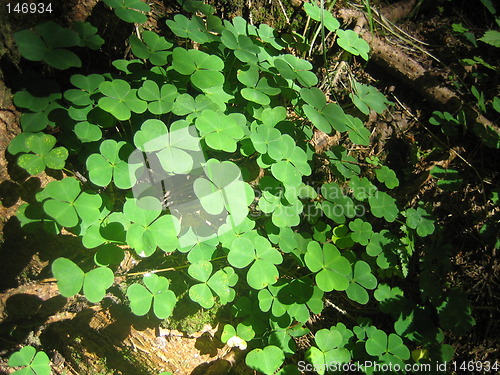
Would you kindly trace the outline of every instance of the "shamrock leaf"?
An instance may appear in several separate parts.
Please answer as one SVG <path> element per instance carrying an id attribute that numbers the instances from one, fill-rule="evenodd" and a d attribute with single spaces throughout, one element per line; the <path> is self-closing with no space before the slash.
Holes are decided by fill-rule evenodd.
<path id="1" fill-rule="evenodd" d="M 376 176 L 379 182 L 381 182 L 385 184 L 387 188 L 392 189 L 398 186 L 399 186 L 399 181 L 394 171 L 388 167 L 383 165 L 380 169 L 376 169 Z"/>
<path id="2" fill-rule="evenodd" d="M 279 277 L 279 273 L 275 265 L 281 263 L 283 259 L 279 251 L 272 247 L 269 241 L 264 237 L 258 235 L 254 232 L 250 232 L 254 235 L 246 235 L 235 238 L 232 242 L 228 256 L 228 260 L 231 265 L 236 268 L 243 268 L 253 263 L 247 273 L 247 282 L 253 288 L 259 290 L 275 283 Z"/>
<path id="3" fill-rule="evenodd" d="M 121 19 L 126 22 L 133 23 L 144 23 L 147 21 L 147 17 L 141 12 L 149 12 L 151 9 L 149 5 L 140 0 L 104 0 L 105 4 L 114 9 L 115 14 Z"/>
<path id="4" fill-rule="evenodd" d="M 374 289 L 377 285 L 377 280 L 371 272 L 371 269 L 367 262 L 361 261 L 357 261 L 354 267 L 353 277 L 351 281 L 349 286 L 346 291 L 347 296 L 352 300 L 357 302 L 361 304 L 366 304 L 369 300 L 368 294 L 365 289 Z"/>
<path id="5" fill-rule="evenodd" d="M 80 292 L 83 285 L 83 291 L 85 296 L 90 302 L 95 303 L 101 301 L 105 294 L 107 289 L 114 283 L 114 274 L 108 267 L 98 267 L 86 273 L 82 271 L 80 267 L 70 260 L 65 258 L 57 258 L 52 265 L 52 273 L 57 280 L 57 284 L 60 292 L 64 297 L 71 297 Z"/>
<path id="6" fill-rule="evenodd" d="M 359 166 L 353 163 L 357 163 L 357 159 L 350 155 L 348 155 L 347 151 L 344 147 L 339 145 L 340 146 L 335 146 L 325 153 L 327 156 L 331 164 L 334 173 L 347 179 L 353 178 L 359 174 L 361 170 Z"/>
<path id="7" fill-rule="evenodd" d="M 137 97 L 137 89 L 131 89 L 131 88 L 128 82 L 120 79 L 113 79 L 115 80 L 102 82 L 99 86 L 99 89 L 105 96 L 98 100 L 99 107 L 115 116 L 118 120 L 123 121 L 130 119 L 131 115 L 131 111 L 135 113 L 142 113 L 146 111 L 147 107 L 147 103 Z"/>
<path id="8" fill-rule="evenodd" d="M 73 67 L 81 67 L 82 63 L 79 57 L 75 53 L 65 48 L 77 46 L 81 43 L 78 33 L 69 29 L 62 27 L 53 21 L 49 21 L 35 27 L 34 31 L 28 30 L 24 30 L 14 33 L 14 39 L 22 56 L 31 61 L 42 61 L 57 69 L 64 70 Z"/>
<path id="9" fill-rule="evenodd" d="M 261 349 L 257 348 L 248 353 L 245 359 L 245 363 L 251 368 L 255 370 L 259 371 L 267 375 L 273 375 L 280 367 L 284 361 L 285 357 L 283 351 L 275 345 L 271 345 Z"/>
<path id="10" fill-rule="evenodd" d="M 242 62 L 252 65 L 258 63 L 258 55 L 261 50 L 259 46 L 248 36 L 242 34 L 234 33 L 228 29 L 223 29 L 221 36 L 221 42 L 228 48 L 234 51 L 234 56 Z M 233 22 L 238 18 L 234 17 Z"/>
<path id="11" fill-rule="evenodd" d="M 322 291 L 327 292 L 334 290 L 340 291 L 348 289 L 349 284 L 348 275 L 351 275 L 351 266 L 348 260 L 342 256 L 335 246 L 327 243 L 321 248 L 320 244 L 315 241 L 311 241 L 307 246 L 307 251 L 304 258 L 307 266 L 312 272 L 317 272 L 315 279 L 318 286 Z"/>
<path id="12" fill-rule="evenodd" d="M 296 146 L 295 142 L 291 139 L 289 146 L 283 155 L 277 159 L 278 161 L 272 164 L 271 169 L 272 174 L 288 188 L 298 187 L 302 182 L 302 175 L 311 175 L 311 169 L 307 161 L 308 161 L 306 152 L 300 147 Z M 281 136 L 281 141 L 285 144 L 285 139 L 292 138 L 288 135 Z"/>
<path id="13" fill-rule="evenodd" d="M 374 87 L 369 85 L 364 85 L 354 80 L 353 85 L 354 93 L 348 94 L 355 105 L 360 111 L 366 115 L 370 114 L 370 109 L 372 109 L 376 112 L 380 114 L 386 110 L 388 104 L 392 104 L 387 98 Z"/>
<path id="14" fill-rule="evenodd" d="M 174 34 L 180 37 L 190 39 L 197 43 L 203 44 L 217 40 L 217 37 L 211 33 L 209 31 L 203 19 L 197 16 L 192 16 L 191 20 L 185 16 L 181 14 L 176 14 L 173 20 L 167 20 L 166 22 L 167 26 L 171 29 Z"/>
<path id="15" fill-rule="evenodd" d="M 142 32 L 142 42 L 136 35 L 132 35 L 129 39 L 133 54 L 138 58 L 143 59 L 149 59 L 152 64 L 162 66 L 167 64 L 167 58 L 172 53 L 168 50 L 174 45 L 162 37 L 152 31 L 147 30 Z"/>
<path id="16" fill-rule="evenodd" d="M 170 131 L 162 121 L 154 119 L 149 119 L 142 124 L 141 128 L 134 136 L 134 143 L 142 152 L 153 152 L 157 151 L 156 155 L 163 171 L 170 173 L 181 174 L 189 173 L 192 169 L 194 164 L 195 153 L 201 151 L 199 139 L 192 134 L 194 127 L 190 127 L 188 122 L 183 120 L 176 121 L 170 125 Z"/>
<path id="17" fill-rule="evenodd" d="M 425 237 L 433 233 L 435 228 L 434 225 L 434 221 L 430 215 L 425 209 L 419 207 L 416 209 L 410 208 L 406 210 L 406 223 L 409 228 L 416 229 L 417 234 L 421 237 Z"/>
<path id="18" fill-rule="evenodd" d="M 384 217 L 386 221 L 391 222 L 395 220 L 399 213 L 398 209 L 395 203 L 395 199 L 390 196 L 384 192 L 377 191 L 374 195 L 369 197 L 369 203 L 372 213 L 376 217 L 380 218 Z"/>
<path id="19" fill-rule="evenodd" d="M 241 94 L 245 99 L 262 105 L 266 105 L 270 104 L 270 100 L 269 96 L 273 96 L 278 94 L 282 91 L 278 88 L 270 86 L 267 78 L 265 77 L 260 78 L 259 75 L 258 70 L 256 66 L 252 66 L 246 71 L 238 70 L 238 80 L 246 86 L 246 87 L 241 90 Z"/>
<path id="20" fill-rule="evenodd" d="M 148 110 L 152 113 L 158 115 L 165 114 L 171 112 L 173 107 L 173 104 L 178 94 L 177 88 L 173 85 L 167 84 L 162 85 L 160 89 L 157 83 L 150 80 L 146 80 L 141 88 L 139 88 L 138 93 L 139 97 L 144 100 L 148 101 Z"/>
<path id="21" fill-rule="evenodd" d="M 102 133 L 101 128 L 97 125 L 84 121 L 82 122 L 78 122 L 74 127 L 74 131 L 76 135 L 81 142 L 94 142 L 102 139 Z"/>
<path id="22" fill-rule="evenodd" d="M 333 182 L 322 185 L 321 192 L 325 199 L 322 203 L 322 209 L 325 215 L 339 224 L 344 224 L 346 217 L 353 218 L 356 214 L 355 206 L 353 200 L 349 197 L 343 194 L 342 190 L 338 184 Z"/>
<path id="23" fill-rule="evenodd" d="M 358 218 L 353 221 L 349 223 L 349 227 L 353 232 L 351 235 L 352 240 L 364 246 L 367 245 L 373 233 L 371 224 Z"/>
<path id="24" fill-rule="evenodd" d="M 252 340 L 255 336 L 255 332 L 252 327 L 242 323 L 238 323 L 236 329 L 230 324 L 225 324 L 221 337 L 221 342 L 231 344 L 231 340 L 232 338 L 234 343 L 240 345 L 231 345 L 234 346 L 239 346 L 241 350 L 246 349 L 246 341 Z M 244 341 L 238 343 L 234 338 L 237 337 Z"/>
<path id="25" fill-rule="evenodd" d="M 172 109 L 172 113 L 179 116 L 184 116 L 190 114 L 187 118 L 188 120 L 198 116 L 206 109 L 217 110 L 221 108 L 206 95 L 202 94 L 197 95 L 195 99 L 190 95 L 186 93 L 177 96 L 173 105 Z"/>
<path id="26" fill-rule="evenodd" d="M 88 22 L 75 22 L 70 25 L 72 30 L 76 31 L 80 37 L 80 41 L 79 46 L 83 47 L 87 47 L 93 50 L 97 50 L 104 44 L 105 40 L 97 34 L 98 28 L 94 26 Z"/>
<path id="27" fill-rule="evenodd" d="M 155 197 L 144 197 L 139 201 L 136 199 L 127 199 L 124 205 L 123 212 L 126 218 L 132 222 L 126 233 L 126 241 L 141 257 L 147 257 L 153 254 L 158 247 L 164 251 L 174 251 L 179 245 L 178 236 L 180 228 L 179 220 L 175 216 L 169 215 L 160 216 L 162 209 L 161 204 Z"/>
<path id="28" fill-rule="evenodd" d="M 329 10 L 321 9 L 316 3 L 304 3 L 304 9 L 309 17 L 319 22 L 323 22 L 325 27 L 329 30 L 335 32 L 340 26 L 339 20 L 335 19 Z"/>
<path id="29" fill-rule="evenodd" d="M 370 241 L 366 247 L 367 254 L 373 257 L 377 257 L 376 261 L 378 266 L 383 269 L 387 269 L 390 265 L 396 262 L 391 258 L 394 258 L 393 247 L 394 249 L 395 239 L 388 230 L 383 230 L 378 233 L 376 232 L 371 236 Z"/>
<path id="30" fill-rule="evenodd" d="M 354 196 L 357 200 L 362 201 L 366 200 L 368 197 L 373 195 L 378 189 L 365 177 L 361 178 L 361 179 L 357 176 L 352 176 L 348 183 L 350 188 L 352 191 Z"/>
<path id="31" fill-rule="evenodd" d="M 237 284 L 238 278 L 234 271 L 231 267 L 226 267 L 218 271 L 212 275 L 213 265 L 208 261 L 201 261 L 191 265 L 188 270 L 191 277 L 202 282 L 192 286 L 189 291 L 189 295 L 192 300 L 199 303 L 203 307 L 207 309 L 212 308 L 215 302 L 214 292 L 219 296 L 221 304 L 226 304 L 234 300 L 235 292 L 231 287 Z"/>
<path id="32" fill-rule="evenodd" d="M 132 171 L 129 171 L 129 166 L 126 161 L 131 151 L 130 145 L 123 141 L 118 142 L 109 139 L 102 142 L 99 149 L 101 154 L 91 154 L 87 159 L 86 165 L 89 172 L 89 177 L 92 182 L 99 186 L 108 186 L 112 179 L 116 187 L 122 189 L 129 189 L 136 183 Z"/>
<path id="33" fill-rule="evenodd" d="M 324 93 L 316 87 L 310 88 L 301 88 L 300 94 L 305 103 L 302 107 L 306 115 L 316 128 L 328 134 L 332 132 L 332 128 L 340 132 L 348 131 L 349 137 L 353 143 L 364 145 L 368 145 L 370 133 L 364 126 L 360 119 L 344 113 L 343 109 L 338 105 L 334 103 L 326 103 L 326 99 Z"/>
<path id="34" fill-rule="evenodd" d="M 86 224 L 91 224 L 98 220 L 100 213 L 100 208 L 102 203 L 102 199 L 99 195 L 82 192 L 79 182 L 74 178 L 67 177 L 62 180 L 49 182 L 43 191 L 49 199 L 46 199 L 43 203 L 44 211 L 50 216 L 55 219 L 58 224 L 67 227 L 73 227 L 77 225 L 80 217 Z"/>
<path id="35" fill-rule="evenodd" d="M 279 38 L 274 28 L 273 28 L 266 24 L 262 23 L 259 26 L 258 30 L 258 35 L 259 37 L 263 42 L 271 44 L 276 50 L 281 50 L 284 48 L 283 43 Z"/>
<path id="36" fill-rule="evenodd" d="M 338 39 L 337 40 L 338 45 L 345 50 L 350 53 L 357 56 L 361 56 L 363 59 L 368 60 L 368 53 L 370 48 L 367 42 L 360 37 L 357 33 L 352 30 L 346 30 L 338 29 L 337 32 Z"/>
<path id="37" fill-rule="evenodd" d="M 243 126 L 246 126 L 246 120 L 243 115 L 235 113 L 227 115 L 221 112 L 216 112 L 210 109 L 205 109 L 195 121 L 196 128 L 199 130 L 201 135 L 204 139 L 208 146 L 216 150 L 222 150 L 228 152 L 235 152 L 237 146 L 236 141 L 240 140 L 244 135 Z"/>
<path id="38" fill-rule="evenodd" d="M 332 326 L 330 329 L 321 329 L 315 333 L 315 342 L 317 346 L 311 346 L 306 352 L 306 357 L 318 370 L 319 374 L 325 374 L 325 369 L 334 364 L 346 363 L 350 361 L 351 357 L 349 350 L 343 347 L 343 338 L 339 330 Z"/>
<path id="39" fill-rule="evenodd" d="M 344 249 L 352 247 L 354 244 L 354 242 L 349 231 L 348 227 L 345 225 L 339 225 L 333 229 L 331 238 L 333 243 L 340 249 Z M 326 238 L 325 241 L 321 241 L 326 242 Z"/>
<path id="40" fill-rule="evenodd" d="M 42 351 L 37 352 L 35 348 L 31 346 L 24 346 L 22 349 L 12 354 L 9 359 L 8 364 L 11 367 L 18 367 L 27 366 L 22 369 L 13 372 L 13 374 L 24 375 L 51 375 L 50 361 L 46 353 Z"/>
<path id="41" fill-rule="evenodd" d="M 69 89 L 64 92 L 64 97 L 75 105 L 78 106 L 87 106 L 94 103 L 94 100 L 90 97 L 98 91 L 99 85 L 105 81 L 104 76 L 97 74 L 93 74 L 86 76 L 80 74 L 76 74 L 71 76 L 70 81 L 78 89 Z"/>
<path id="42" fill-rule="evenodd" d="M 302 203 L 298 200 L 288 204 L 282 201 L 280 193 L 278 195 L 274 195 L 271 191 L 264 190 L 262 196 L 259 201 L 259 208 L 262 212 L 270 214 L 272 213 L 272 223 L 278 227 L 283 228 L 292 227 L 298 225 L 300 222 L 300 216 L 299 216 L 303 209 Z"/>
<path id="43" fill-rule="evenodd" d="M 144 286 L 138 283 L 131 284 L 127 289 L 127 293 L 126 294 L 130 301 L 130 306 L 132 311 L 135 315 L 142 316 L 148 313 L 153 305 L 153 312 L 158 319 L 165 319 L 172 315 L 173 309 L 177 301 L 175 294 L 169 288 L 169 281 L 164 277 L 150 273 L 144 275 L 143 280 Z"/>
<path id="44" fill-rule="evenodd" d="M 33 134 L 28 134 L 24 140 L 24 151 L 28 151 L 31 153 L 24 154 L 19 157 L 17 163 L 20 166 L 33 175 L 39 174 L 44 171 L 46 167 L 53 169 L 60 169 L 64 168 L 66 160 L 68 156 L 68 152 L 66 148 L 62 147 L 53 148 L 56 142 L 56 138 L 48 134 L 38 133 Z"/>
<path id="45" fill-rule="evenodd" d="M 384 331 L 377 329 L 368 333 L 369 337 L 365 344 L 365 348 L 367 353 L 372 356 L 379 357 L 382 362 L 389 363 L 402 363 L 402 360 L 406 360 L 409 359 L 410 355 L 409 349 L 403 344 L 401 337 L 393 333 L 388 336 Z"/>
<path id="46" fill-rule="evenodd" d="M 296 80 L 302 85 L 306 87 L 314 86 L 318 83 L 318 79 L 316 75 L 312 72 L 312 65 L 309 61 L 302 59 L 290 54 L 284 54 L 274 60 L 274 65 L 282 77 L 286 79 L 292 80 Z"/>
<path id="47" fill-rule="evenodd" d="M 194 49 L 187 50 L 180 47 L 174 48 L 173 55 L 172 68 L 179 73 L 185 75 L 189 75 L 193 85 L 202 91 L 215 87 L 224 85 L 224 76 L 221 72 L 224 67 L 224 63 L 222 59 L 215 55 L 210 55 L 202 51 Z"/>

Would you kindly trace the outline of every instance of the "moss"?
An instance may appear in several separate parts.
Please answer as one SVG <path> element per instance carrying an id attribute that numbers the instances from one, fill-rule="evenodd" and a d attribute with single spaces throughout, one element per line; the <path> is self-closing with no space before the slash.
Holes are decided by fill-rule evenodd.
<path id="1" fill-rule="evenodd" d="M 192 302 L 186 294 L 177 304 L 172 317 L 164 321 L 162 325 L 166 328 L 178 330 L 179 331 L 191 335 L 202 330 L 205 325 L 215 326 L 224 314 L 226 306 L 221 305 L 217 300 L 213 307 L 207 310 Z"/>

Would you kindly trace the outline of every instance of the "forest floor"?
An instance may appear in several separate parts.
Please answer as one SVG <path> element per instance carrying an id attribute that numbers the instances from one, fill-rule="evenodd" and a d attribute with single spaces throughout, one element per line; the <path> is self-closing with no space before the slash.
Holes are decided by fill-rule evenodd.
<path id="1" fill-rule="evenodd" d="M 222 344 L 216 339 L 223 310 L 214 316 L 198 312 L 171 331 L 154 326 L 155 322 L 134 317 L 127 311 L 107 306 L 91 307 L 77 297 L 67 299 L 59 296 L 55 283 L 42 281 L 51 277 L 49 262 L 64 253 L 69 253 L 82 246 L 79 239 L 69 234 L 55 237 L 42 233 L 28 235 L 22 231 L 14 213 L 22 202 L 28 201 L 55 176 L 45 174 L 29 178 L 6 150 L 8 143 L 19 131 L 19 112 L 11 102 L 11 92 L 14 88 L 7 75 L 16 67 L 2 57 L 3 79 L 0 83 L 0 247 L 0 374 L 7 374 L 6 355 L 19 345 L 43 343 L 53 360 L 55 373 L 150 374 L 149 369 L 159 365 L 152 362 L 153 353 L 167 364 L 165 369 L 178 374 L 201 374 L 207 371 L 207 364 L 227 354 Z M 456 347 L 456 361 L 500 361 L 500 260 L 497 246 L 498 230 L 485 237 L 481 230 L 487 221 L 498 221 L 500 209 L 487 196 L 499 188 L 500 155 L 496 149 L 486 147 L 473 137 L 449 138 L 428 122 L 433 112 L 444 108 L 418 93 L 409 81 L 403 81 L 379 64 L 370 61 L 366 64 L 356 61 L 339 73 L 335 64 L 325 68 L 318 58 L 318 72 L 340 76 L 335 89 L 339 96 L 343 95 L 342 81 L 352 75 L 375 86 L 394 103 L 384 114 L 367 118 L 367 126 L 373 129 L 372 142 L 367 153 L 385 160 L 398 175 L 401 185 L 394 191 L 401 207 L 423 201 L 431 203 L 438 223 L 442 226 L 443 244 L 432 244 L 442 247 L 450 259 L 449 285 L 460 287 L 465 293 L 472 306 L 472 315 L 476 323 L 472 330 L 460 336 L 447 335 L 446 342 Z M 499 73 L 479 64 L 464 67 L 460 60 L 480 56 L 494 65 L 500 61 L 498 50 L 483 44 L 476 47 L 461 34 L 453 31 L 452 24 L 464 24 L 479 38 L 491 24 L 486 12 L 477 12 L 481 2 L 451 1 L 440 0 L 429 7 L 423 7 L 399 22 L 399 33 L 406 33 L 405 38 L 418 40 L 408 44 L 379 28 L 378 34 L 394 48 L 402 50 L 467 101 L 473 103 L 475 99 L 466 88 L 475 85 L 490 96 L 498 95 Z M 455 190 L 443 190 L 429 172 L 435 165 L 459 171 L 461 182 Z M 74 1 L 67 5 L 66 17 L 73 20 L 83 18 L 97 1 Z M 267 21 L 277 27 L 284 23 L 279 2 L 261 2 L 268 9 Z M 238 14 L 246 16 L 252 12 L 245 7 L 233 7 L 221 0 L 218 11 L 228 17 Z M 10 32 L 18 30 L 23 22 L 13 19 Z M 4 35 L 5 55 L 14 47 Z M 169 9 L 162 2 L 156 1 L 161 13 Z M 339 1 L 335 8 L 347 7 L 347 1 Z M 266 12 L 252 15 L 255 23 Z"/>

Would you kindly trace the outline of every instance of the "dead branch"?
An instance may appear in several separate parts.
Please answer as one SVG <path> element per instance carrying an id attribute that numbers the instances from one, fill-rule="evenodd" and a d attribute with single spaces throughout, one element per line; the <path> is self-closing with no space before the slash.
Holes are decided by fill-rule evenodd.
<path id="1" fill-rule="evenodd" d="M 484 126 L 493 128 L 499 134 L 500 128 L 485 117 L 473 106 L 463 101 L 458 94 L 444 85 L 442 81 L 431 72 L 399 49 L 395 48 L 365 28 L 367 21 L 363 12 L 350 9 L 340 9 L 338 15 L 347 22 L 357 21 L 354 29 L 370 46 L 372 51 L 371 60 L 397 78 L 401 80 L 413 88 L 424 97 L 438 106 L 451 112 L 455 112 L 459 110 L 464 110 L 468 122 L 472 123 L 476 122 Z M 378 14 L 389 21 L 394 22 L 407 16 L 413 8 L 416 2 L 415 0 L 404 0 L 382 9 Z"/>

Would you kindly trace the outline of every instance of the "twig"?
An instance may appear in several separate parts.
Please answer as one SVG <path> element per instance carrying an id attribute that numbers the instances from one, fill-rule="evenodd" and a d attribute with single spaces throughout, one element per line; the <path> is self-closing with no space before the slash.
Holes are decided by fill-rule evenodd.
<path id="1" fill-rule="evenodd" d="M 287 22 L 288 26 L 289 25 L 291 24 L 289 18 L 283 5 L 281 1 L 282 0 L 278 0 L 278 2 L 285 18 Z"/>

